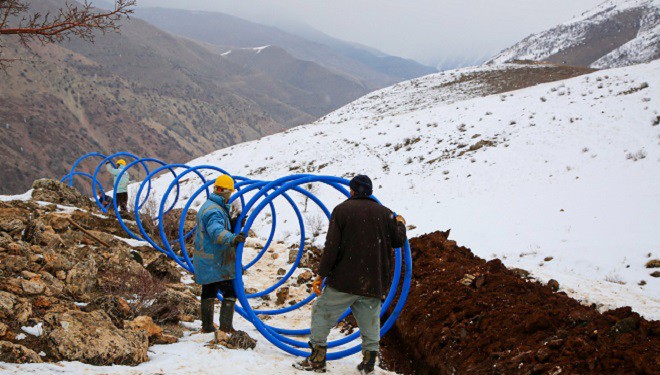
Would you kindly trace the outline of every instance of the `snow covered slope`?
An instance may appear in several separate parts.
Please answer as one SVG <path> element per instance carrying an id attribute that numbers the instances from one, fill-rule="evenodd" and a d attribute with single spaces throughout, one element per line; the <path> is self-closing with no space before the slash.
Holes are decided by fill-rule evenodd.
<path id="1" fill-rule="evenodd" d="M 561 290 L 588 303 L 598 303 L 604 308 L 629 305 L 649 319 L 660 319 L 660 281 L 643 265 L 650 259 L 660 259 L 658 222 L 660 218 L 660 60 L 646 64 L 597 72 L 570 79 L 482 97 L 493 92 L 492 79 L 481 81 L 462 77 L 497 77 L 511 67 L 494 66 L 445 72 L 403 83 L 365 97 L 309 125 L 214 152 L 189 164 L 221 166 L 233 173 L 257 179 L 273 179 L 295 173 L 312 173 L 350 177 L 357 173 L 368 173 L 375 182 L 375 192 L 382 202 L 408 219 L 410 237 L 430 231 L 452 229 L 451 237 L 485 259 L 500 257 L 507 266 L 524 268 L 541 280 L 558 279 Z M 214 350 L 200 347 L 211 335 L 186 335 L 179 344 L 152 347 L 151 361 L 133 369 L 121 366 L 96 367 L 74 363 L 23 365 L 0 364 L 1 373 L 170 373 L 264 373 L 295 374 L 289 365 L 294 359 L 269 345 L 258 345 L 256 351 Z M 277 239 L 295 243 L 299 233 L 291 210 L 279 202 Z M 286 261 L 281 257 L 275 261 L 266 256 L 258 265 L 273 269 L 246 274 L 246 286 L 259 288 Z M 321 244 L 326 222 L 311 202 L 304 211 L 308 232 Z M 344 199 L 334 190 L 316 186 L 311 189 L 331 208 Z M 289 326 L 308 325 L 309 310 L 300 310 L 275 322 Z M 331 363 L 331 372 L 350 373 L 359 359 L 359 355 Z M 254 228 L 261 236 L 268 232 L 270 216 L 262 212 Z M 237 317 L 237 326 L 265 342 L 248 323 Z M 188 178 L 181 196 L 186 199 L 199 184 Z M 163 192 L 168 184 L 167 175 L 155 183 L 157 191 Z M 292 195 L 304 207 L 304 198 Z"/>
<path id="2" fill-rule="evenodd" d="M 528 60 L 545 61 L 598 68 L 621 67 L 651 61 L 660 57 L 660 0 L 609 0 L 590 11 L 568 22 L 546 31 L 532 35 L 519 43 L 503 51 L 489 62 L 501 63 L 514 60 Z"/>
<path id="3" fill-rule="evenodd" d="M 477 82 L 473 91 L 459 85 L 442 86 L 443 77 L 476 71 L 471 69 L 432 75 L 385 89 L 352 103 L 313 124 L 218 151 L 190 163 L 218 165 L 235 174 L 258 179 L 273 179 L 295 173 L 312 173 L 350 177 L 358 173 L 369 174 L 375 182 L 375 193 L 382 202 L 408 219 L 411 236 L 451 227 L 453 238 L 484 258 L 501 257 L 507 266 L 525 268 L 543 280 L 556 278 L 568 294 L 609 307 L 629 305 L 649 318 L 660 319 L 660 283 L 644 265 L 648 260 L 660 257 L 658 223 L 660 219 L 660 106 L 660 61 L 600 72 L 511 92 L 481 97 Z M 278 238 L 295 243 L 299 234 L 291 209 L 279 204 Z M 311 202 L 305 214 L 308 232 L 317 232 L 316 242 L 321 243 L 326 222 Z M 342 200 L 338 193 L 326 187 L 313 188 L 331 208 Z M 270 218 L 263 212 L 255 230 L 266 234 Z M 166 176 L 157 184 L 162 192 L 167 180 Z M 499 69 L 493 66 L 476 70 Z M 189 180 L 189 189 L 197 185 Z"/>

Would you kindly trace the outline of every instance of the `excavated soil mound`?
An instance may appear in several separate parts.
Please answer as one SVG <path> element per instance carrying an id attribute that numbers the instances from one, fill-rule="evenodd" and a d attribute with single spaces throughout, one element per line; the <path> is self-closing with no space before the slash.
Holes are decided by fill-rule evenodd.
<path id="1" fill-rule="evenodd" d="M 392 331 L 383 340 L 381 367 L 401 373 L 437 374 L 496 373 L 536 374 L 583 373 L 616 374 L 623 373 L 658 374 L 660 370 L 660 321 L 646 321 L 628 307 L 600 313 L 592 306 L 585 306 L 561 292 L 555 292 L 548 286 L 521 278 L 514 272 L 505 268 L 499 260 L 486 261 L 473 255 L 469 249 L 457 246 L 455 242 L 447 239 L 448 232 L 435 232 L 409 241 L 413 250 L 414 270 L 411 292 L 406 306 Z"/>

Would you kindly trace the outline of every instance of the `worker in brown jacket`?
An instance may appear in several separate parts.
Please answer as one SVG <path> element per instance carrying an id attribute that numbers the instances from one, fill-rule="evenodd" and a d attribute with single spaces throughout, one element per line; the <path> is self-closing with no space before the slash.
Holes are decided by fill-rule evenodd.
<path id="1" fill-rule="evenodd" d="M 368 176 L 358 175 L 350 181 L 351 197 L 336 207 L 331 216 L 325 246 L 314 283 L 314 290 L 319 296 L 313 307 L 310 339 L 311 355 L 303 361 L 294 364 L 295 368 L 308 371 L 325 372 L 326 366 L 327 338 L 330 332 L 343 312 L 350 307 L 360 329 L 362 340 L 363 361 L 357 367 L 363 373 L 373 372 L 379 347 L 380 333 L 380 312 L 382 300 L 386 298 L 391 282 L 391 276 L 393 248 L 398 248 L 404 245 L 406 238 L 405 220 L 372 198 L 372 183 Z M 322 279 L 326 277 L 326 288 L 321 292 Z"/>

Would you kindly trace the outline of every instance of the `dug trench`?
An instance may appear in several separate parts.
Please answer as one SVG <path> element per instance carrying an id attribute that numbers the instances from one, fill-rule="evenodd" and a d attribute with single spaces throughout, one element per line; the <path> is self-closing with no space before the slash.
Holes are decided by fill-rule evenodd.
<path id="1" fill-rule="evenodd" d="M 474 255 L 470 250 L 448 239 L 448 232 L 435 232 L 410 240 L 414 265 L 412 284 L 407 304 L 392 330 L 382 340 L 381 367 L 402 374 L 557 374 L 561 373 L 580 374 L 657 374 L 660 367 L 660 321 L 648 321 L 627 307 L 601 313 L 593 306 L 586 306 L 548 285 L 520 277 L 518 273 L 508 269 L 497 259 L 486 261 Z"/>

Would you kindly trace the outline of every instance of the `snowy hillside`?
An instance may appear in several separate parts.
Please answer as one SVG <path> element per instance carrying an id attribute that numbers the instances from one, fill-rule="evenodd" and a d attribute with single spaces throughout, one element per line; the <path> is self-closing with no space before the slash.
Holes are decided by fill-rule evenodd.
<path id="1" fill-rule="evenodd" d="M 660 219 L 660 128 L 657 101 L 660 96 L 660 61 L 601 72 L 512 92 L 481 97 L 479 87 L 443 86 L 443 77 L 462 74 L 470 69 L 433 75 L 388 88 L 352 103 L 311 125 L 297 127 L 286 132 L 227 148 L 193 161 L 191 165 L 212 164 L 254 179 L 273 179 L 296 173 L 313 173 L 348 177 L 364 172 L 374 179 L 375 194 L 389 207 L 405 216 L 412 227 L 410 237 L 441 229 L 452 229 L 452 238 L 484 258 L 501 257 L 507 266 L 527 269 L 542 280 L 556 278 L 567 294 L 609 307 L 629 305 L 649 318 L 660 319 L 660 280 L 653 278 L 644 263 L 659 256 L 657 223 Z M 283 204 L 279 205 L 278 238 L 294 243 L 299 233 L 291 210 Z M 311 202 L 305 214 L 309 232 L 317 232 L 316 242 L 321 243 L 326 222 Z M 313 187 L 330 209 L 343 199 L 330 188 Z M 263 212 L 255 230 L 264 235 L 269 227 L 269 215 Z M 158 184 L 161 191 L 166 187 L 166 178 Z"/>
<path id="2" fill-rule="evenodd" d="M 557 279 L 562 292 L 605 309 L 628 305 L 649 319 L 660 319 L 660 282 L 644 264 L 660 257 L 657 224 L 660 220 L 660 112 L 656 102 L 660 96 L 660 61 L 600 72 L 504 93 L 496 77 L 514 74 L 525 67 L 537 76 L 543 66 L 491 66 L 440 73 L 393 86 L 363 98 L 310 125 L 221 150 L 192 161 L 191 165 L 217 165 L 235 174 L 257 179 L 274 179 L 299 172 L 350 177 L 357 173 L 367 173 L 375 182 L 375 193 L 382 202 L 408 219 L 410 238 L 432 231 L 451 229 L 451 238 L 485 259 L 500 258 L 509 267 L 523 268 L 540 280 Z M 0 363 L 1 373 L 230 373 L 237 374 L 270 373 L 293 374 L 292 358 L 268 344 L 247 321 L 237 317 L 236 326 L 260 340 L 255 351 L 218 350 L 200 346 L 212 339 L 210 334 L 195 335 L 187 332 L 178 344 L 152 346 L 149 361 L 134 369 L 125 366 L 97 367 L 74 362 L 15 365 Z M 286 253 L 288 244 L 300 240 L 292 210 L 278 201 L 277 243 L 273 254 Z M 273 281 L 278 267 L 286 267 L 287 257 L 268 256 L 258 263 L 258 270 L 245 275 L 246 287 L 262 288 Z M 322 244 L 327 223 L 314 204 L 293 193 L 304 212 L 307 231 L 316 243 Z M 298 329 L 309 324 L 309 307 L 272 319 L 274 324 Z M 331 209 L 343 199 L 334 189 L 315 185 L 312 189 Z M 330 372 L 350 373 L 359 360 L 359 354 L 330 364 Z M 253 228 L 262 237 L 269 231 L 271 216 L 262 212 Z M 249 239 L 246 255 L 250 260 L 264 244 L 263 239 Z M 186 200 L 200 184 L 186 177 L 182 197 Z M 154 184 L 158 193 L 166 189 L 170 177 L 164 176 Z M 290 289 L 296 297 L 307 293 L 305 285 Z M 188 324 L 191 329 L 199 329 L 199 321 Z M 29 199 L 29 194 L 11 199 Z"/>
<path id="3" fill-rule="evenodd" d="M 621 67 L 651 61 L 660 57 L 660 0 L 608 0 L 594 9 L 552 29 L 530 36 L 519 43 L 503 51 L 488 62 L 501 63 L 514 60 L 527 60 L 546 61 L 599 68 Z"/>

